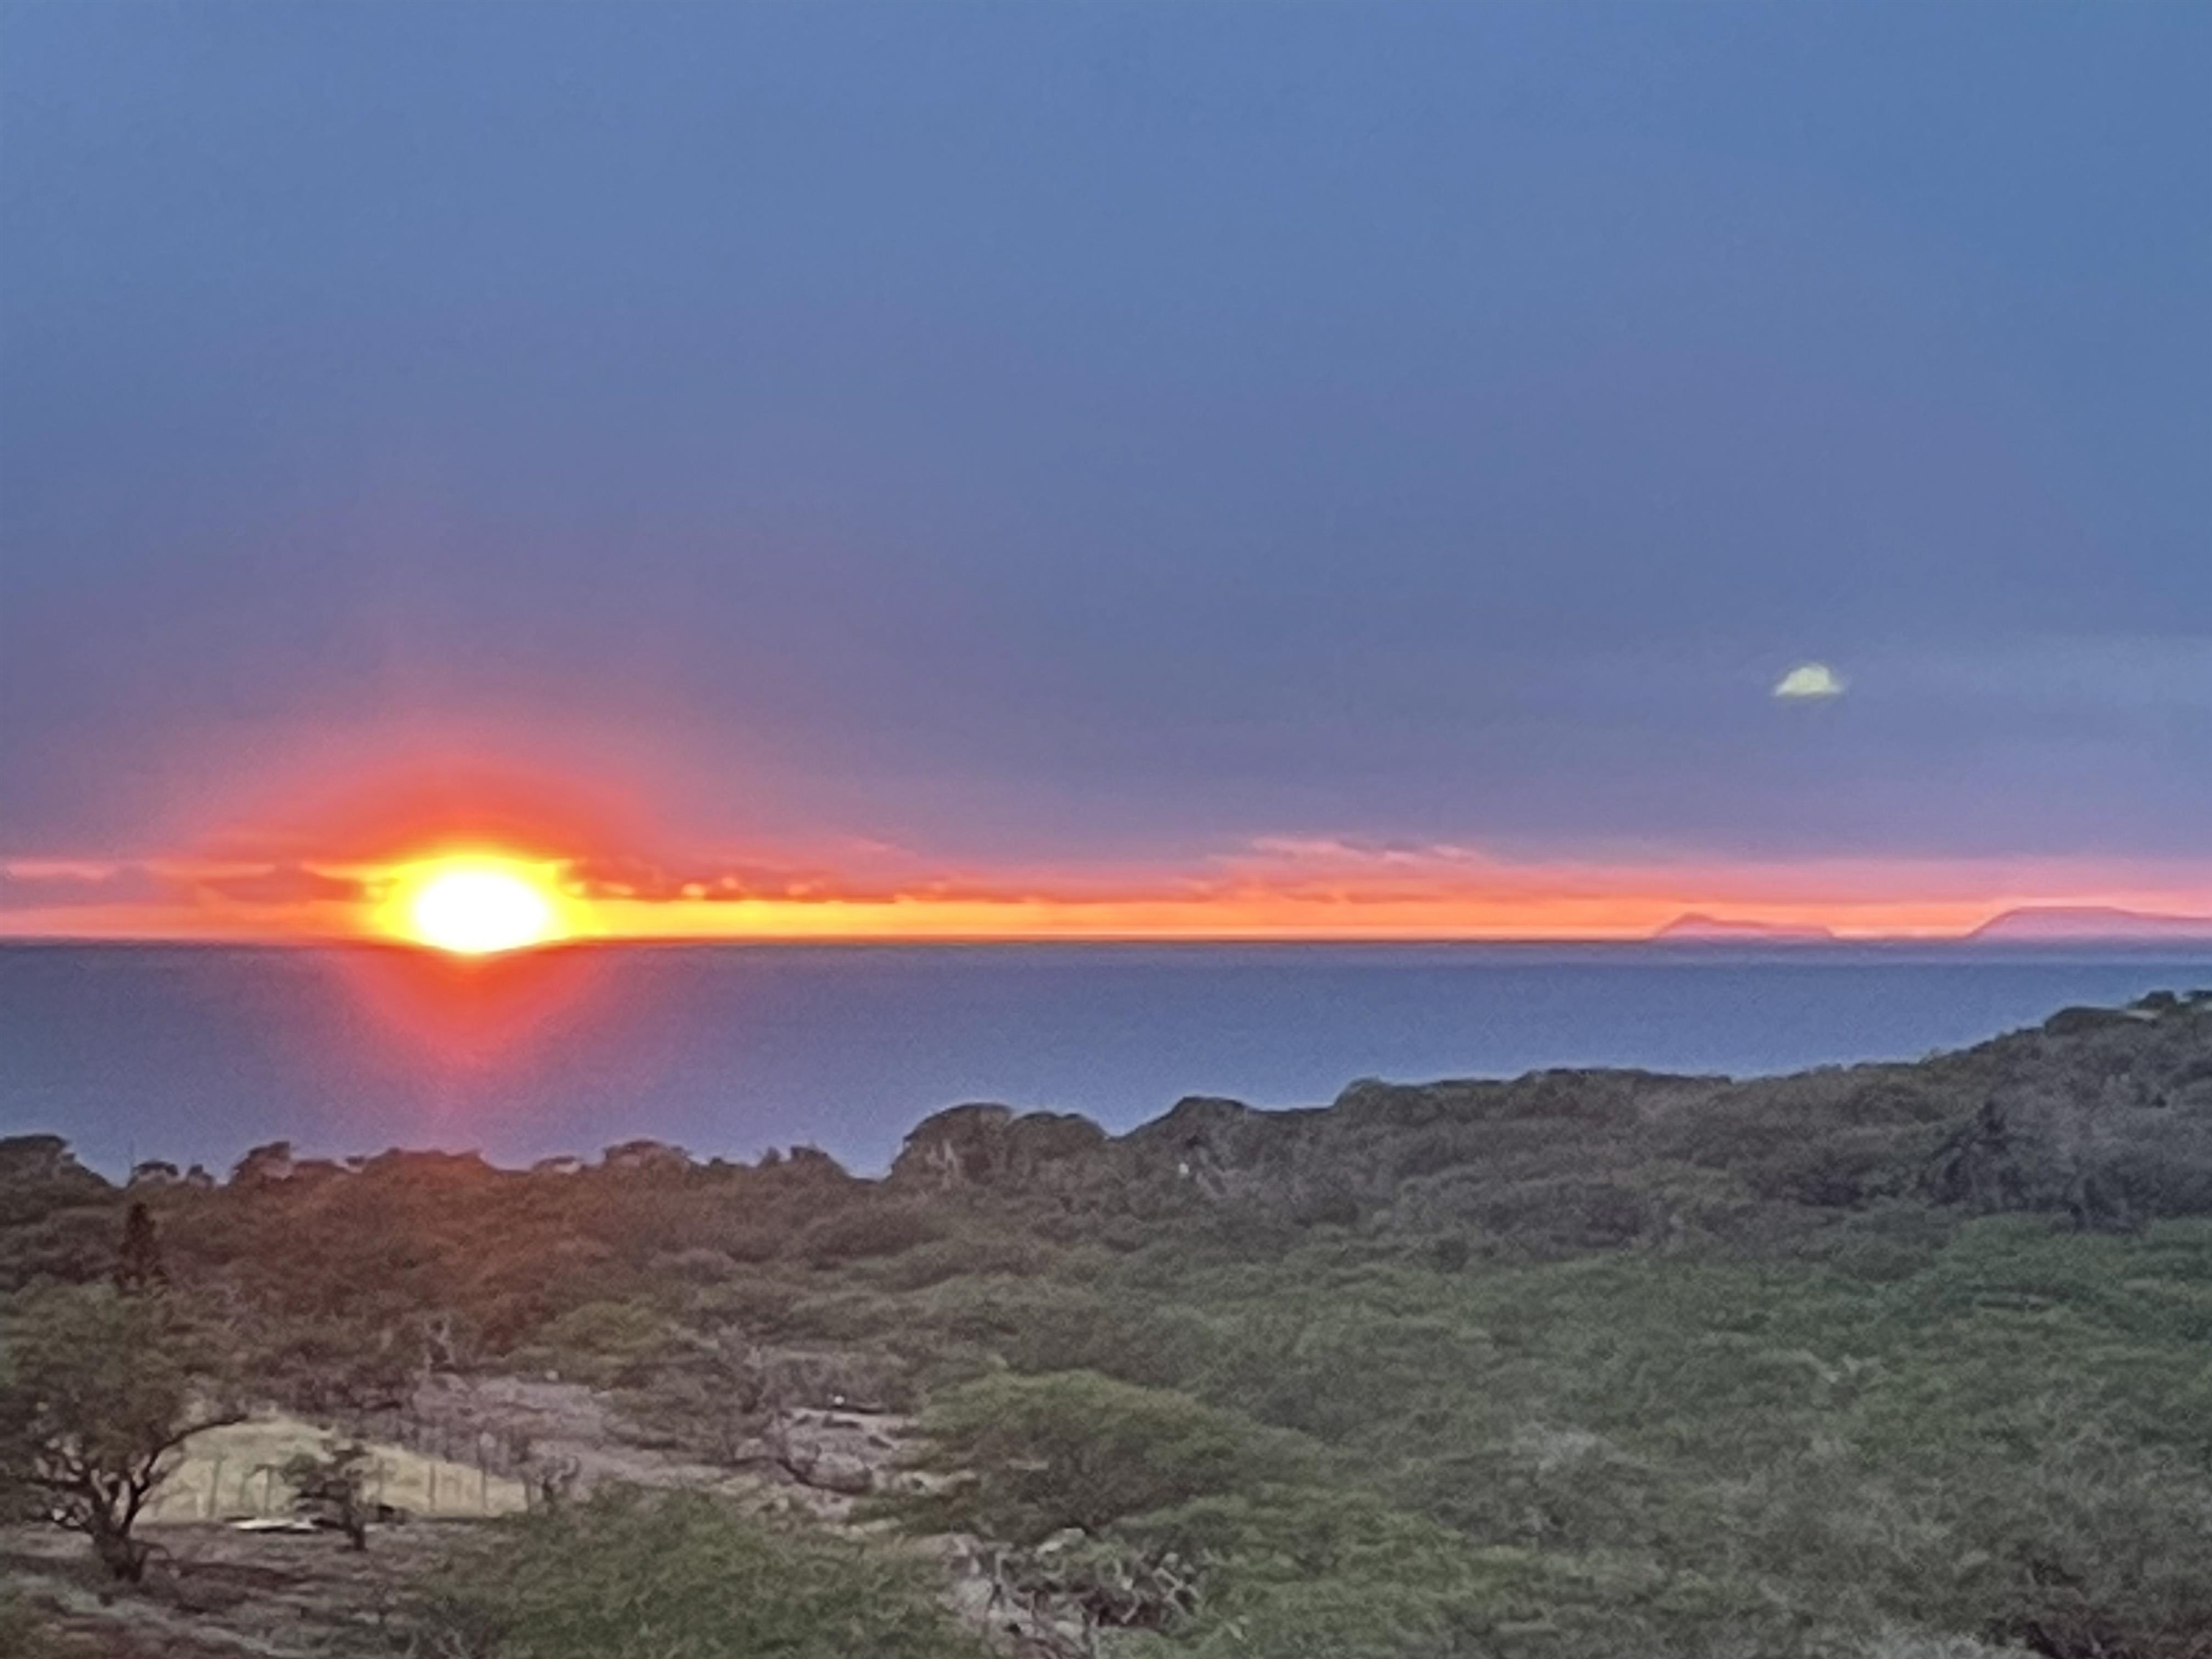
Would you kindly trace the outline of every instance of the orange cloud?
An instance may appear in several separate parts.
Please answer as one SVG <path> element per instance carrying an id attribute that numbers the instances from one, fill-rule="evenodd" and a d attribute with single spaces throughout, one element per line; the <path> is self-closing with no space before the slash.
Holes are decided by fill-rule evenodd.
<path id="1" fill-rule="evenodd" d="M 201 876 L 197 884 L 202 891 L 216 898 L 246 905 L 283 907 L 324 902 L 362 902 L 370 896 L 371 884 L 357 876 L 331 874 L 303 865 L 273 865 L 269 866 Z"/>
<path id="2" fill-rule="evenodd" d="M 858 869 L 763 857 L 666 866 L 641 857 L 599 854 L 565 860 L 562 884 L 587 911 L 598 937 L 649 939 L 1631 939 L 1648 937 L 1690 912 L 1735 922 L 1830 930 L 1842 938 L 1954 937 L 2017 906 L 2090 906 L 2180 915 L 2212 913 L 2212 889 L 2201 869 L 2070 860 L 1915 860 L 1854 859 L 1759 862 L 1510 860 L 1469 846 L 1369 844 L 1332 838 L 1268 838 L 1184 866 L 1056 866 L 994 872 L 931 870 L 890 849 L 855 854 Z M 376 938 L 375 908 L 402 860 L 186 864 L 45 860 L 0 865 L 0 932 L 20 937 L 344 939 Z"/>

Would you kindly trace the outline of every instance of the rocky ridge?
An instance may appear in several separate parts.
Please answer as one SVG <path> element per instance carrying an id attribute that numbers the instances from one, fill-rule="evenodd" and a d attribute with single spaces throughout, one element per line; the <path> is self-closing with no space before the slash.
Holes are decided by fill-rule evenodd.
<path id="1" fill-rule="evenodd" d="M 1263 1111 L 1221 1097 L 1186 1097 L 1164 1115 L 1116 1138 L 1083 1117 L 972 1103 L 935 1114 L 911 1132 L 889 1178 L 894 1189 L 1054 1196 L 1077 1202 L 1175 1191 L 1194 1201 L 1242 1201 L 1316 1220 L 1381 1212 L 1402 1226 L 1553 1231 L 1563 1244 L 1620 1242 L 1679 1224 L 1686 1210 L 1725 1231 L 1730 1212 L 1776 1204 L 1851 1208 L 1889 1199 L 1919 1199 L 1972 1210 L 2061 1212 L 2087 1227 L 2126 1226 L 2159 1216 L 2212 1214 L 2212 992 L 2158 993 L 2126 1009 L 2063 1009 L 2038 1027 L 1920 1061 L 1868 1064 L 1746 1080 L 1621 1070 L 1548 1070 L 1508 1080 L 1355 1081 L 1325 1108 Z"/>

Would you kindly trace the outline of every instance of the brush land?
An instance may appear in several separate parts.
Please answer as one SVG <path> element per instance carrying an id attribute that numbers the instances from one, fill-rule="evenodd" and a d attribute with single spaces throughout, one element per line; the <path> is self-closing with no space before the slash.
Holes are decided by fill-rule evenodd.
<path id="1" fill-rule="evenodd" d="M 9 1322 L 0 1443 L 25 1472 L 25 1358 L 62 1332 L 138 1327 L 190 1355 L 194 1393 L 260 1415 L 186 1442 L 139 1533 L 153 1546 L 140 1583 L 118 1583 L 75 1536 L 25 1522 L 0 1532 L 0 1655 L 438 1655 L 517 1659 L 1036 1656 L 1280 1659 L 2207 1659 L 2212 1629 L 2212 994 L 2075 1010 L 1960 1054 L 1749 1081 L 1599 1071 L 1413 1085 L 1354 1083 L 1328 1108 L 1270 1114 L 1198 1098 L 1118 1139 L 1082 1119 L 971 1105 L 924 1121 L 885 1180 L 860 1180 L 807 1149 L 741 1165 L 643 1142 L 520 1172 L 452 1155 L 396 1152 L 339 1164 L 257 1148 L 220 1184 L 154 1164 L 114 1188 L 46 1136 L 0 1141 L 0 1283 Z M 386 1496 L 361 1552 L 334 1533 L 245 1533 L 230 1521 L 291 1508 L 281 1465 L 356 1440 Z"/>

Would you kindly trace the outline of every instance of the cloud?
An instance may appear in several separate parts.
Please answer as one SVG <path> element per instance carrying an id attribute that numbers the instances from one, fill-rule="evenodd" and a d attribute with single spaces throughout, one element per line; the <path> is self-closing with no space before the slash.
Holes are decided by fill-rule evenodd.
<path id="1" fill-rule="evenodd" d="M 0 915 L 10 915 L 40 909 L 86 907 L 153 901 L 170 896 L 173 889 L 140 866 L 103 860 L 58 859 L 0 860 Z"/>
<path id="2" fill-rule="evenodd" d="M 1793 667 L 1774 686 L 1772 695 L 1777 700 L 1816 702 L 1831 700 L 1842 696 L 1846 689 L 1845 682 L 1831 668 L 1823 663 L 1809 662 Z"/>
<path id="3" fill-rule="evenodd" d="M 302 865 L 286 864 L 258 868 L 201 875 L 192 878 L 200 890 L 216 898 L 252 906 L 289 906 L 322 902 L 359 902 L 368 896 L 368 885 L 359 878 L 332 874 Z"/>
<path id="4" fill-rule="evenodd" d="M 368 896 L 363 881 L 295 863 L 249 865 L 177 860 L 118 861 L 54 859 L 0 860 L 0 913 L 13 916 L 33 912 L 123 907 L 167 908 L 184 915 L 203 914 L 207 905 L 276 910 L 320 902 L 359 903 Z"/>
<path id="5" fill-rule="evenodd" d="M 1683 860 L 1643 854 L 1533 860 L 1455 842 L 1390 842 L 1301 828 L 1176 862 L 973 870 L 915 868 L 857 875 L 846 865 L 714 859 L 668 867 L 639 855 L 574 860 L 564 873 L 572 895 L 591 904 L 598 934 L 614 939 L 1310 939 L 1644 938 L 1662 930 L 1831 932 L 1838 937 L 1964 934 L 2000 911 L 2027 903 L 2188 915 L 2212 910 L 2203 861 L 2122 865 L 2074 860 Z M 0 862 L 0 936 L 137 939 L 375 938 L 386 871 L 320 864 L 51 859 Z M 1727 921 L 1683 922 L 1686 912 Z"/>
<path id="6" fill-rule="evenodd" d="M 650 859 L 631 856 L 601 856 L 563 861 L 562 884 L 574 896 L 589 901 L 617 900 L 648 904 L 714 902 L 733 903 L 772 900 L 884 900 L 927 888 L 921 872 L 907 872 L 898 878 L 870 879 L 850 871 L 814 864 L 781 863 L 756 860 L 670 869 Z"/>

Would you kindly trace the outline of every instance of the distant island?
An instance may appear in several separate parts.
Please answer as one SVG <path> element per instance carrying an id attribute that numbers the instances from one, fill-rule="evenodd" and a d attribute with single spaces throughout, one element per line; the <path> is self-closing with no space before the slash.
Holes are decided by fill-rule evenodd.
<path id="1" fill-rule="evenodd" d="M 2185 941 L 2212 945 L 2212 916 L 2166 915 L 2133 911 L 2117 907 L 2024 907 L 2008 910 L 1981 925 L 1967 937 L 1977 941 Z"/>
<path id="2" fill-rule="evenodd" d="M 1723 918 L 1694 912 L 1683 915 L 1658 930 L 1651 937 L 1655 940 L 1795 942 L 1813 943 L 1834 942 L 1837 937 L 1830 928 L 1816 925 L 1768 922 L 1753 920 Z"/>
<path id="3" fill-rule="evenodd" d="M 2185 915 L 2135 911 L 2116 907 L 2075 906 L 2023 906 L 2004 910 L 1964 934 L 1914 939 L 1924 943 L 2069 943 L 2094 944 L 2201 943 L 2212 948 L 2212 915 Z M 1648 936 L 1652 942 L 1691 942 L 1784 944 L 1883 943 L 1883 939 L 1850 939 L 1818 924 L 1767 921 L 1688 911 Z"/>

